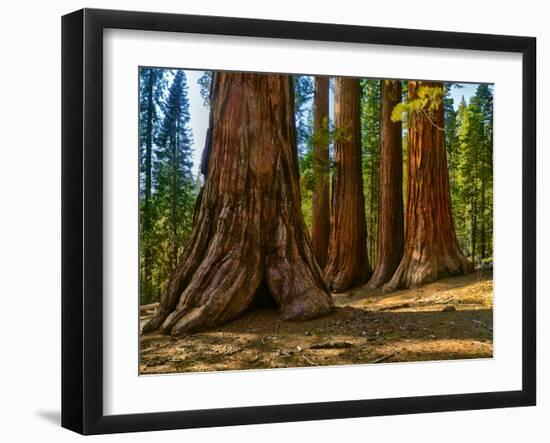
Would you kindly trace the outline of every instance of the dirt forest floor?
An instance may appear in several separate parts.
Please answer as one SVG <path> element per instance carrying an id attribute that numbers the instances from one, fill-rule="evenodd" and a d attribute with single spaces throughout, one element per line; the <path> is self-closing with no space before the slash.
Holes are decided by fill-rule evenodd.
<path id="1" fill-rule="evenodd" d="M 154 334 L 148 334 L 141 337 L 140 369 L 142 374 L 315 366 L 457 359 L 490 358 L 493 353 L 493 291 L 492 272 L 482 271 L 467 276 L 444 279 L 420 288 L 385 294 L 379 290 L 371 290 L 361 287 L 334 296 L 336 309 L 330 316 L 303 322 L 285 322 L 280 320 L 275 309 L 252 309 L 240 318 L 221 327 L 179 338 Z M 141 325 L 148 319 L 142 316 Z"/>

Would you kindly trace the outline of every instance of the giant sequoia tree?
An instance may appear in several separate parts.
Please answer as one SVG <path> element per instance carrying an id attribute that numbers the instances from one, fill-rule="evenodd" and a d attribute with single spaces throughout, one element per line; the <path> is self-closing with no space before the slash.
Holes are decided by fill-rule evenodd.
<path id="1" fill-rule="evenodd" d="M 378 233 L 376 269 L 368 284 L 371 289 L 377 288 L 389 281 L 400 262 L 403 255 L 404 235 L 403 197 L 402 186 L 403 173 L 402 144 L 402 126 L 400 121 L 393 122 L 391 118 L 393 110 L 401 101 L 401 82 L 393 80 L 381 80 L 381 125 L 380 136 L 380 187 Z"/>
<path id="2" fill-rule="evenodd" d="M 408 86 L 409 115 L 407 136 L 408 158 L 408 167 L 406 225 L 406 235 L 403 257 L 391 280 L 384 287 L 385 291 L 412 287 L 433 281 L 443 276 L 464 274 L 471 271 L 472 267 L 460 250 L 454 228 L 450 196 L 446 154 L 444 144 L 444 111 L 442 103 L 443 84 L 435 82 L 409 81 Z"/>
<path id="3" fill-rule="evenodd" d="M 144 332 L 158 329 L 165 334 L 179 335 L 226 322 L 240 315 L 251 303 L 259 287 L 266 287 L 278 305 L 282 319 L 308 319 L 327 313 L 332 309 L 333 303 L 314 256 L 300 207 L 300 194 L 293 109 L 293 90 L 289 76 L 230 73 L 217 73 L 213 81 L 213 89 L 211 150 L 205 184 L 200 196 L 192 232 L 178 265 L 161 299 L 157 315 L 144 326 Z"/>
<path id="4" fill-rule="evenodd" d="M 330 214 L 329 175 L 330 169 L 329 146 L 329 127 L 328 123 L 329 107 L 329 77 L 315 77 L 314 113 L 314 128 L 312 162 L 313 176 L 312 219 L 312 240 L 313 248 L 318 264 L 323 268 L 326 263 L 330 224 Z"/>
<path id="5" fill-rule="evenodd" d="M 325 276 L 331 290 L 335 292 L 342 292 L 367 281 L 371 273 L 366 247 L 367 239 L 361 158 L 360 129 L 360 106 L 359 79 L 335 78 L 335 129 L 334 152 L 335 171 L 333 177 L 331 220 L 328 255 Z"/>

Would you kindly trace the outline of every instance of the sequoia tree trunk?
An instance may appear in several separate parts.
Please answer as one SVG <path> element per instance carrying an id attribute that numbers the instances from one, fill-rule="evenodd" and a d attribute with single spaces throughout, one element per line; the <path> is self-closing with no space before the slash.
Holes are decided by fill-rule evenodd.
<path id="1" fill-rule="evenodd" d="M 378 233 L 376 269 L 368 284 L 369 288 L 374 289 L 379 287 L 390 280 L 399 264 L 403 255 L 404 237 L 403 194 L 402 126 L 400 122 L 392 122 L 391 117 L 392 111 L 397 104 L 401 102 L 401 82 L 392 80 L 381 80 L 381 121 L 380 144 L 380 187 Z"/>
<path id="2" fill-rule="evenodd" d="M 313 152 L 312 151 L 314 185 L 312 203 L 312 244 L 314 253 L 318 263 L 321 268 L 325 266 L 327 257 L 330 223 L 329 167 L 330 167 L 329 148 L 328 118 L 329 110 L 329 77 L 316 77 L 315 80 Z"/>
<path id="3" fill-rule="evenodd" d="M 178 266 L 161 298 L 157 315 L 144 327 L 144 332 L 159 329 L 161 333 L 176 335 L 193 332 L 224 323 L 237 317 L 250 305 L 258 288 L 264 282 L 279 307 L 282 320 L 294 320 L 314 318 L 332 310 L 333 302 L 314 256 L 301 211 L 297 152 L 295 142 L 292 84 L 288 76 L 252 74 L 220 73 L 215 76 L 211 149 L 206 180 L 200 197 L 192 233 Z"/>
<path id="4" fill-rule="evenodd" d="M 382 287 L 386 291 L 392 291 L 401 288 L 409 288 L 428 283 L 445 276 L 466 274 L 473 268 L 461 251 L 457 241 L 452 215 L 446 154 L 444 144 L 444 111 L 442 103 L 435 109 L 430 109 L 434 103 L 429 103 L 425 108 L 409 113 L 407 139 L 408 155 L 408 167 L 406 223 L 406 233 L 403 257 L 391 280 Z M 416 100 L 420 87 L 442 88 L 442 84 L 437 82 L 408 81 L 408 100 Z"/>
<path id="5" fill-rule="evenodd" d="M 365 283 L 371 274 L 367 251 L 367 238 L 361 157 L 360 132 L 360 105 L 359 80 L 348 78 L 335 78 L 335 120 L 336 134 L 334 144 L 334 154 L 335 170 L 333 178 L 331 220 L 328 255 L 325 276 L 332 292 L 343 292 L 351 288 Z"/>

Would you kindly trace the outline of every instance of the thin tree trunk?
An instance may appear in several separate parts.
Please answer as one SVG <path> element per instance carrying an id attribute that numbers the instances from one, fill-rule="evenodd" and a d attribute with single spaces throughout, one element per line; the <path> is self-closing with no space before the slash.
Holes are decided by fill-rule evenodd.
<path id="1" fill-rule="evenodd" d="M 309 319 L 331 312 L 333 303 L 313 253 L 307 229 L 302 216 L 293 106 L 293 88 L 289 77 L 281 75 L 218 73 L 216 78 L 211 151 L 208 163 L 208 171 L 192 233 L 178 266 L 161 298 L 157 315 L 145 325 L 144 332 L 157 329 L 166 334 L 179 335 L 221 324 L 238 317 L 251 303 L 259 287 L 265 285 L 279 307 L 281 317 L 286 320 Z"/>
<path id="2" fill-rule="evenodd" d="M 472 249 L 471 254 L 471 260 L 474 267 L 475 267 L 476 252 L 477 238 L 477 210 L 478 212 L 477 204 L 477 191 L 478 169 L 478 151 L 477 140 L 476 142 L 474 154 L 474 176 L 473 185 L 471 223 L 471 245 Z"/>
<path id="3" fill-rule="evenodd" d="M 368 237 L 368 242 L 369 257 L 370 263 L 375 262 L 374 255 L 375 254 L 376 242 L 375 235 L 376 223 L 375 219 L 376 215 L 376 199 L 377 195 L 376 188 L 376 164 L 375 157 L 373 152 L 371 152 L 372 160 L 371 158 L 371 163 L 370 194 L 369 216 Z"/>
<path id="4" fill-rule="evenodd" d="M 368 239 L 372 243 L 370 254 L 369 256 L 371 267 L 376 263 L 377 239 L 378 220 L 379 196 L 379 188 L 380 184 L 379 180 L 380 164 L 380 137 L 378 137 L 378 155 L 373 155 L 371 178 L 371 195 L 370 202 L 371 208 L 370 212 L 371 216 L 370 234 L 368 234 Z M 376 101 L 378 101 L 378 107 L 380 101 L 380 90 L 377 98 L 376 96 L 372 103 L 372 113 L 376 114 Z M 380 106 L 378 109 L 378 131 L 380 135 Z"/>
<path id="5" fill-rule="evenodd" d="M 174 135 L 172 141 L 172 174 L 171 213 L 172 237 L 171 260 L 172 264 L 171 271 L 175 269 L 177 265 L 178 253 L 178 239 L 177 230 L 178 226 L 177 211 L 177 196 L 179 191 L 177 184 L 177 174 L 178 176 L 177 164 L 178 158 L 177 158 L 179 139 L 179 115 L 177 115 L 175 124 Z"/>
<path id="6" fill-rule="evenodd" d="M 149 69 L 147 89 L 147 114 L 146 137 L 145 168 L 145 184 L 144 209 L 143 213 L 144 217 L 143 224 L 144 233 L 150 237 L 152 226 L 151 202 L 152 194 L 152 143 L 153 121 L 153 112 L 154 108 L 153 97 L 153 87 L 155 79 L 155 70 Z M 153 256 L 151 239 L 147 239 L 144 243 L 144 291 L 146 299 L 150 300 L 152 293 L 152 278 Z"/>
<path id="7" fill-rule="evenodd" d="M 406 213 L 406 233 L 403 257 L 391 280 L 382 287 L 386 292 L 401 288 L 409 288 L 428 283 L 447 275 L 460 275 L 470 272 L 472 267 L 460 250 L 457 240 L 452 215 L 446 154 L 444 144 L 444 123 L 443 104 L 434 111 L 418 111 L 410 114 L 408 122 L 408 181 L 408 199 Z M 409 81 L 408 86 L 409 101 L 417 98 L 419 88 L 423 86 L 442 88 L 442 84 L 437 82 L 429 82 Z"/>
<path id="8" fill-rule="evenodd" d="M 482 259 L 486 258 L 486 253 L 487 249 L 486 244 L 486 219 L 485 215 L 486 199 L 486 187 L 485 180 L 486 182 L 485 176 L 486 172 L 483 167 L 481 177 L 481 207 L 480 211 L 481 219 L 480 247 L 480 258 Z"/>
<path id="9" fill-rule="evenodd" d="M 330 229 L 330 211 L 329 170 L 330 166 L 329 149 L 328 117 L 329 111 L 329 77 L 315 77 L 314 133 L 313 154 L 313 170 L 314 184 L 312 200 L 312 244 L 314 253 L 318 263 L 321 268 L 325 267 L 327 256 L 329 235 Z"/>
<path id="10" fill-rule="evenodd" d="M 477 207 L 475 197 L 473 197 L 472 199 L 472 203 L 471 226 L 471 261 L 474 266 L 475 266 L 475 261 L 476 241 L 476 234 L 477 222 L 476 217 Z"/>
<path id="11" fill-rule="evenodd" d="M 333 178 L 331 221 L 328 256 L 325 275 L 330 288 L 333 292 L 342 292 L 366 282 L 371 274 L 367 249 L 367 236 L 361 158 L 360 133 L 360 111 L 359 80 L 348 78 L 336 78 L 335 83 L 335 115 L 336 137 L 334 144 L 334 152 L 335 170 Z"/>
<path id="12" fill-rule="evenodd" d="M 399 264 L 403 255 L 404 237 L 403 192 L 402 190 L 403 180 L 402 132 L 401 122 L 392 122 L 391 117 L 392 111 L 397 104 L 401 102 L 401 82 L 392 80 L 381 80 L 381 121 L 380 142 L 381 146 L 380 161 L 380 187 L 377 256 L 377 263 L 375 271 L 368 284 L 371 289 L 378 288 L 390 280 Z"/>

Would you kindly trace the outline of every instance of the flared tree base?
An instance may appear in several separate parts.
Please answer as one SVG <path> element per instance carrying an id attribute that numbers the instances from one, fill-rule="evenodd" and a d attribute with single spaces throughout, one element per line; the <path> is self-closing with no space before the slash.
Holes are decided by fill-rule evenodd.
<path id="1" fill-rule="evenodd" d="M 200 196 L 191 236 L 177 269 L 161 299 L 158 313 L 144 328 L 144 332 L 158 330 L 164 334 L 180 335 L 220 325 L 238 317 L 249 307 L 260 285 L 265 284 L 279 308 L 283 320 L 305 320 L 329 313 L 333 307 L 333 301 L 313 254 L 311 243 L 302 215 L 292 107 L 293 101 L 291 80 L 288 76 L 248 74 L 220 73 L 214 79 L 214 93 L 212 145 L 206 182 Z"/>

